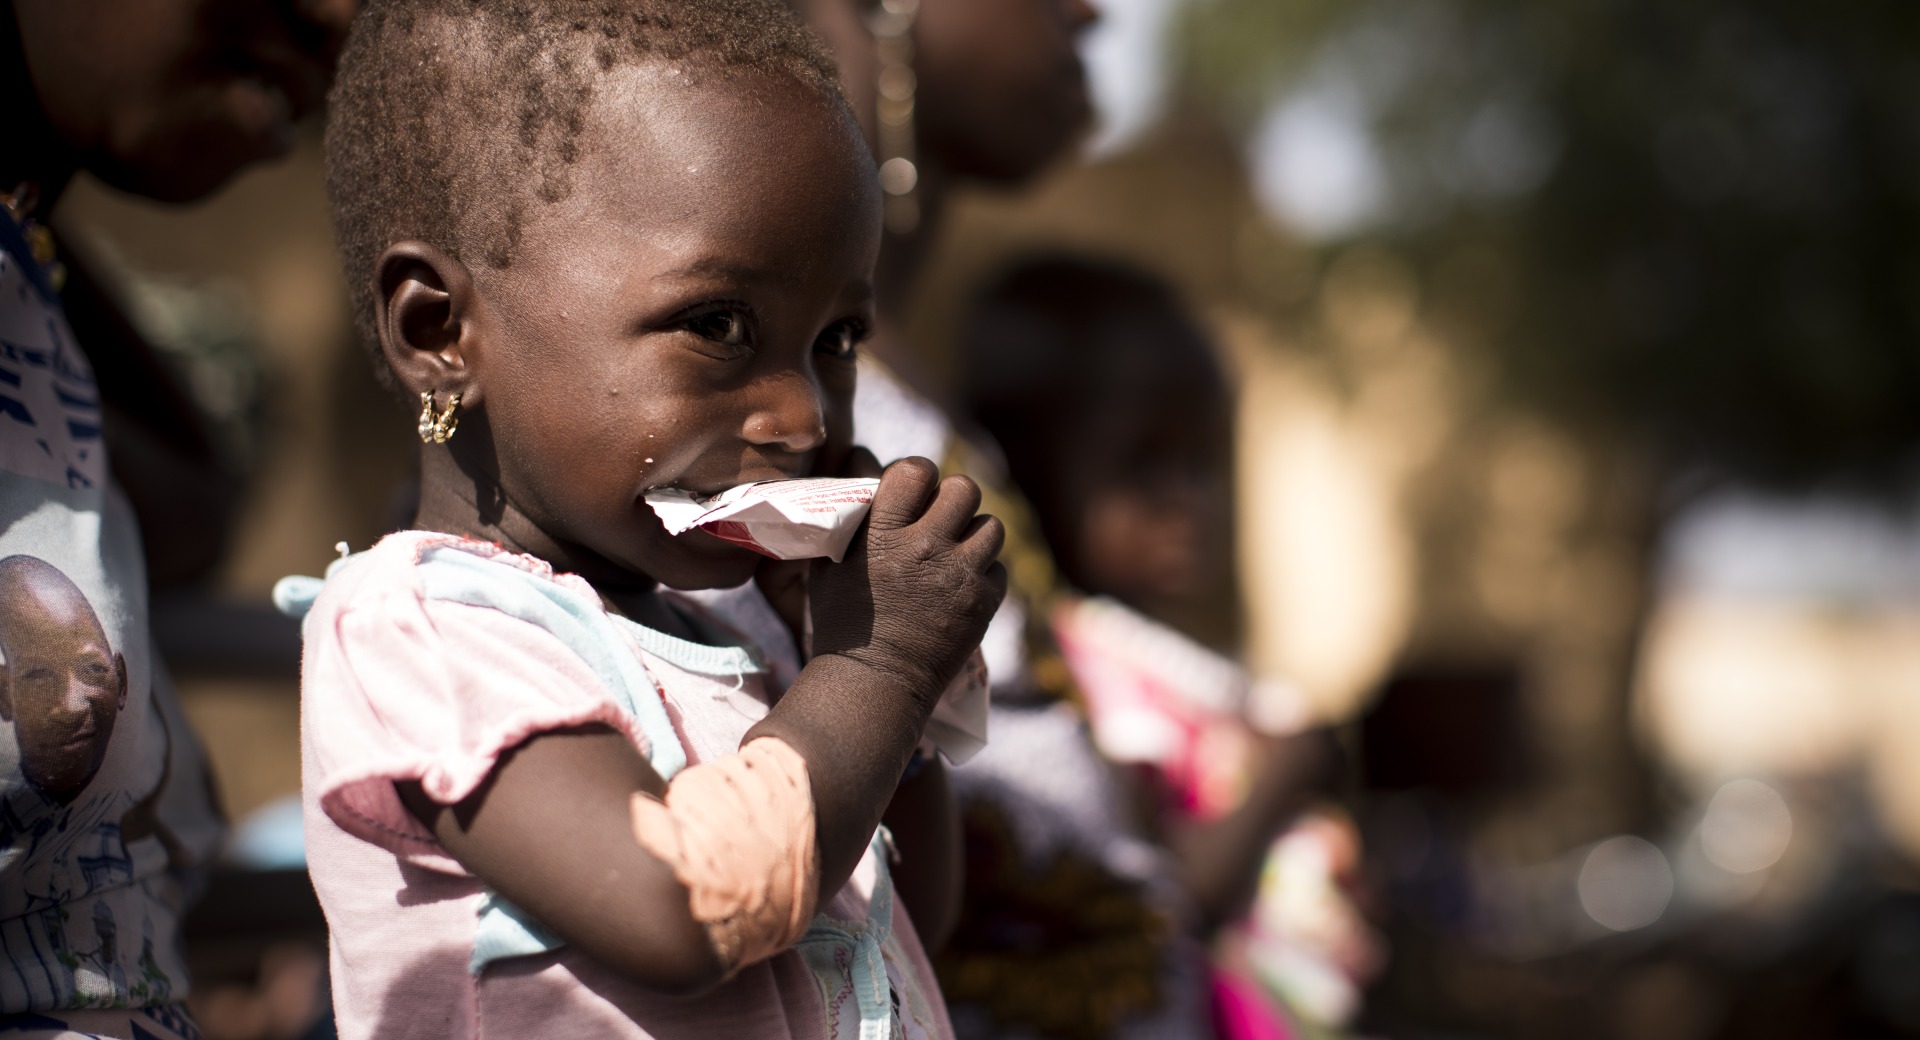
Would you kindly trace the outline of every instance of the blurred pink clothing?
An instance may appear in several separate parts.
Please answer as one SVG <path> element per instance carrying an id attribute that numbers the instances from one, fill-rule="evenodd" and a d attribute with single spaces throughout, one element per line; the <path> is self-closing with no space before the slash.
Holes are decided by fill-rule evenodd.
<path id="1" fill-rule="evenodd" d="M 670 998 L 642 989 L 568 947 L 488 958 L 475 947 L 492 899 L 483 883 L 463 869 L 399 801 L 392 781 L 415 780 L 439 803 L 457 802 L 483 782 L 499 754 L 540 731 L 602 723 L 626 735 L 649 761 L 694 764 L 735 752 L 744 733 L 765 714 L 758 653 L 750 648 L 690 643 L 603 613 L 598 596 L 583 580 L 493 546 L 426 532 L 402 532 L 335 566 L 306 619 L 302 715 L 303 781 L 310 872 L 329 921 L 335 1007 L 341 1039 L 584 1037 L 820 1038 L 870 1036 L 939 1040 L 952 1036 L 944 1005 L 904 908 L 892 908 L 884 866 L 872 850 L 796 947 L 746 968 L 719 989 L 698 998 Z M 639 663 L 665 716 L 642 696 L 629 703 L 605 681 L 609 653 Z M 538 610 L 515 606 L 532 586 L 544 609 L 562 603 L 579 626 L 537 624 Z M 586 645 L 579 632 L 617 632 L 617 646 Z M 662 747 L 665 722 L 679 747 Z M 716 626 L 690 612 L 695 627 Z"/>

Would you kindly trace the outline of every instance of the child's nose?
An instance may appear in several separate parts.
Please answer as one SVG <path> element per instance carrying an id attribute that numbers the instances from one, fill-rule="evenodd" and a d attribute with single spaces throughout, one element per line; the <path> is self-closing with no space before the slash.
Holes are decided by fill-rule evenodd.
<path id="1" fill-rule="evenodd" d="M 767 395 L 762 406 L 752 412 L 743 431 L 747 441 L 757 445 L 780 448 L 796 454 L 811 451 L 824 444 L 827 436 L 823 393 L 817 383 L 807 375 L 798 372 L 770 378 L 764 388 Z"/>
<path id="2" fill-rule="evenodd" d="M 1098 22 L 1101 16 L 1099 8 L 1087 0 L 1062 0 L 1061 9 L 1068 26 L 1076 32 L 1084 29 Z"/>
<path id="3" fill-rule="evenodd" d="M 84 682 L 79 675 L 69 673 L 64 691 L 59 704 L 59 709 L 63 716 L 76 720 L 87 714 L 92 708 L 92 700 L 95 690 Z"/>

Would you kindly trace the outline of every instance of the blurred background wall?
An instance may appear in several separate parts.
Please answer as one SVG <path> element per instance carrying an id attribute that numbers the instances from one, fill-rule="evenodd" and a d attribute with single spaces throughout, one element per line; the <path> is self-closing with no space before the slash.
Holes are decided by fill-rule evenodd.
<path id="1" fill-rule="evenodd" d="M 1331 717 L 1349 720 L 1364 774 L 1357 797 L 1396 962 L 1373 996 L 1374 1025 L 1393 1036 L 1871 1036 L 1920 1034 L 1920 929 L 1915 913 L 1920 696 L 1915 445 L 1920 437 L 1920 270 L 1913 247 L 1920 179 L 1920 23 L 1902 7 L 1408 0 L 1111 0 L 1088 48 L 1105 122 L 1087 157 L 1024 196 L 971 198 L 923 286 L 917 340 L 938 348 L 976 281 L 1023 250 L 1067 243 L 1164 272 L 1208 315 L 1240 378 L 1240 540 L 1245 652 L 1265 672 L 1298 683 Z"/>

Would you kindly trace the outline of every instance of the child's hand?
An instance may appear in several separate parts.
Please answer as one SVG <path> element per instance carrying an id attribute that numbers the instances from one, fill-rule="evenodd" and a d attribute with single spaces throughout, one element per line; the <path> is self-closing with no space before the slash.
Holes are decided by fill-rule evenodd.
<path id="1" fill-rule="evenodd" d="M 811 560 L 783 560 L 770 558 L 761 562 L 755 574 L 755 582 L 762 594 L 785 624 L 804 657 L 808 652 L 804 621 L 808 606 L 808 579 L 811 569 Z M 818 470 L 807 475 L 817 477 L 879 478 L 884 469 L 868 448 L 856 446 L 843 453 L 840 463 L 835 468 Z"/>
<path id="2" fill-rule="evenodd" d="M 940 480 L 937 467 L 923 458 L 908 458 L 892 464 L 882 475 L 867 520 L 840 564 L 816 561 L 810 577 L 814 656 L 837 654 L 859 661 L 881 674 L 904 678 L 928 711 L 979 641 L 1006 591 L 1007 575 L 997 558 L 1004 540 L 1004 526 L 994 517 L 976 515 L 982 496 L 974 481 L 960 474 Z"/>

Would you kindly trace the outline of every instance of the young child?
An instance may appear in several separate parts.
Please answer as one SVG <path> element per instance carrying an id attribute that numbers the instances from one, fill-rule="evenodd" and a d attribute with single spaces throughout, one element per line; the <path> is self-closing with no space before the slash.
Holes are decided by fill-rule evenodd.
<path id="1" fill-rule="evenodd" d="M 1047 603 L 1046 620 L 1085 705 L 1092 738 L 1107 761 L 1135 768 L 1155 799 L 1147 824 L 1177 861 L 1178 879 L 1216 953 L 1208 977 L 1215 1034 L 1225 1040 L 1273 1040 L 1321 1034 L 1348 1021 L 1379 952 L 1343 887 L 1357 867 L 1357 837 L 1342 815 L 1313 812 L 1295 821 L 1333 767 L 1324 734 L 1310 731 L 1308 705 L 1296 690 L 1254 680 L 1237 662 L 1189 637 L 1182 628 L 1232 638 L 1232 533 L 1233 395 L 1210 339 L 1165 282 L 1120 264 L 1066 255 L 1039 255 L 1015 263 L 982 290 L 962 326 L 966 403 L 983 428 L 1010 451 L 1007 468 L 1030 502 L 1069 591 Z"/>
<path id="2" fill-rule="evenodd" d="M 320 589 L 282 586 L 290 606 L 309 600 L 303 686 L 303 765 L 310 869 L 331 927 L 333 984 L 341 1037 L 944 1037 L 951 1031 L 911 923 L 891 896 L 890 860 L 933 915 L 951 894 L 952 814 L 939 761 L 908 766 L 939 694 L 975 647 L 1004 590 L 998 521 L 977 515 L 978 489 L 914 459 L 889 467 L 843 564 L 813 563 L 807 582 L 812 658 L 770 706 L 761 647 L 748 645 L 667 589 L 729 588 L 753 577 L 761 558 L 697 531 L 671 538 L 641 498 L 658 485 L 707 493 L 752 480 L 877 469 L 848 443 L 854 348 L 869 325 L 880 207 L 873 166 L 826 57 L 777 0 L 375 0 L 353 28 L 331 100 L 327 146 L 336 228 L 362 328 L 395 386 L 420 405 L 422 489 L 415 527 L 335 564 Z"/>

